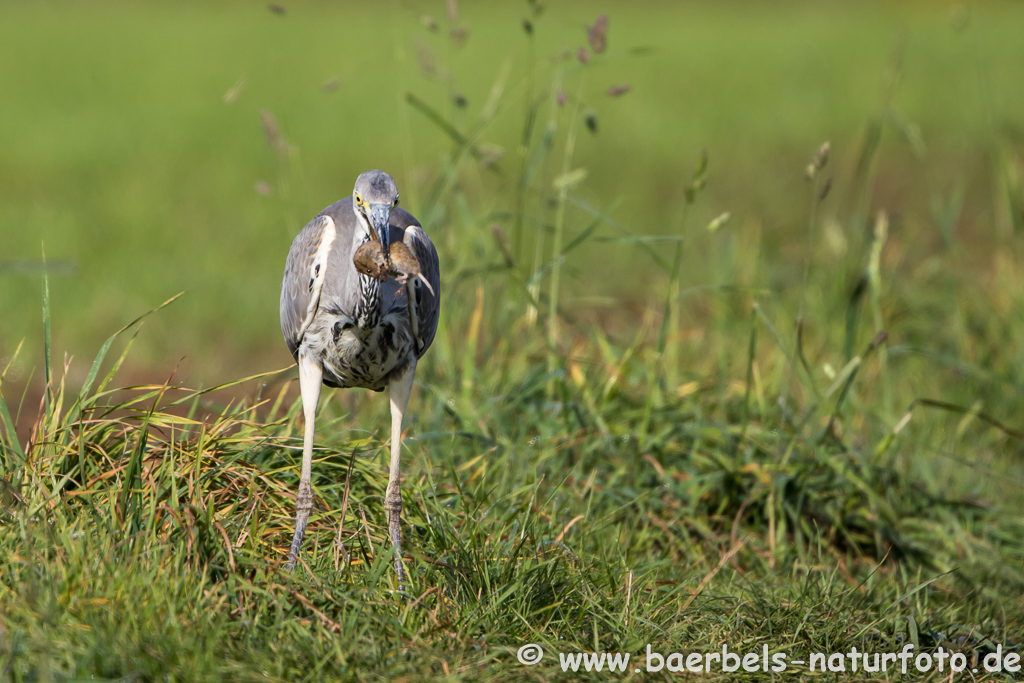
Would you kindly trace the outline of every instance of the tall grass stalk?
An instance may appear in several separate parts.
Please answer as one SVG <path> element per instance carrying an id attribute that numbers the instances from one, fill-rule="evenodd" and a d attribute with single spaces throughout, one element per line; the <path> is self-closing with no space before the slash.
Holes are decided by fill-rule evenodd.
<path id="1" fill-rule="evenodd" d="M 871 290 L 870 301 L 875 335 L 879 334 L 885 330 L 881 304 L 882 288 L 881 265 L 881 257 L 888 235 L 888 217 L 884 211 L 879 211 L 874 224 L 873 237 L 868 266 L 868 279 Z M 882 405 L 884 406 L 886 418 L 891 421 L 895 407 L 893 403 L 893 394 L 888 369 L 888 354 L 887 347 L 883 346 L 879 351 L 879 370 L 882 387 Z"/>
<path id="2" fill-rule="evenodd" d="M 559 335 L 558 319 L 559 315 L 559 290 L 563 256 L 562 250 L 569 191 L 576 182 L 584 176 L 585 171 L 580 169 L 583 173 L 573 172 L 572 165 L 579 119 L 579 104 L 583 95 L 586 78 L 582 76 L 579 88 L 579 94 L 573 101 L 563 153 L 561 175 L 555 179 L 554 186 L 557 192 L 553 241 L 551 250 L 552 264 L 550 279 L 548 323 L 548 371 L 552 374 L 561 363 L 561 357 L 558 353 Z M 553 386 L 549 384 L 549 393 Z"/>
<path id="3" fill-rule="evenodd" d="M 49 280 L 45 265 L 46 263 L 45 248 L 43 248 L 42 255 L 43 265 L 42 292 L 42 313 L 44 344 L 44 379 L 45 383 L 43 412 L 48 415 L 53 401 L 52 368 L 52 342 L 50 308 Z"/>
<path id="4" fill-rule="evenodd" d="M 529 297 L 526 316 L 527 322 L 531 326 L 535 324 L 539 315 L 539 299 L 542 277 L 546 274 L 544 266 L 545 241 L 546 232 L 543 227 L 547 203 L 544 199 L 547 189 L 542 182 L 542 188 L 537 194 L 534 202 L 536 215 L 534 227 L 533 260 L 528 289 Z M 550 163 L 550 153 L 555 143 L 555 136 L 558 130 L 559 112 L 557 101 L 557 94 L 563 87 L 564 69 L 558 68 L 550 85 L 548 97 L 548 121 L 543 134 L 520 184 L 530 187 L 537 173 Z M 558 253 L 552 252 L 553 261 L 558 258 Z M 541 177 L 550 177 L 549 173 Z"/>
<path id="5" fill-rule="evenodd" d="M 702 150 L 698 158 L 698 164 L 691 183 L 684 189 L 684 201 L 679 221 L 678 236 L 662 312 L 656 347 L 648 363 L 647 374 L 648 389 L 639 434 L 640 449 L 644 449 L 647 440 L 651 417 L 656 397 L 664 388 L 657 380 L 659 376 L 663 376 L 669 367 L 664 356 L 670 327 L 678 324 L 679 315 L 672 315 L 679 298 L 679 283 L 688 213 L 698 194 L 705 187 L 709 157 L 706 150 Z M 678 359 L 672 358 L 672 367 L 676 365 Z"/>

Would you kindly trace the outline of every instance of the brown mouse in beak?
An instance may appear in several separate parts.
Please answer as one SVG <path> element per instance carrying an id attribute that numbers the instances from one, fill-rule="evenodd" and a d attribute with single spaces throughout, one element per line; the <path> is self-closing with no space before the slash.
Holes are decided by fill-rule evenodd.
<path id="1" fill-rule="evenodd" d="M 369 240 L 360 245 L 353 257 L 353 262 L 359 272 L 383 281 L 389 275 L 393 276 L 401 285 L 396 295 L 401 295 L 409 279 L 418 277 L 433 295 L 434 291 L 428 280 L 421 274 L 418 260 L 403 242 L 396 242 L 391 245 L 389 254 L 390 258 L 386 258 L 381 243 L 375 240 Z"/>

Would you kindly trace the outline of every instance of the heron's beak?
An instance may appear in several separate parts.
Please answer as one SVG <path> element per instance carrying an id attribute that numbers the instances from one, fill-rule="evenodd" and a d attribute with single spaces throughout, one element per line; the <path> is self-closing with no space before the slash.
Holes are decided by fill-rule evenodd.
<path id="1" fill-rule="evenodd" d="M 386 254 L 390 246 L 389 238 L 390 234 L 389 226 L 391 206 L 387 204 L 370 204 L 368 215 L 371 233 L 371 239 L 381 242 Z"/>

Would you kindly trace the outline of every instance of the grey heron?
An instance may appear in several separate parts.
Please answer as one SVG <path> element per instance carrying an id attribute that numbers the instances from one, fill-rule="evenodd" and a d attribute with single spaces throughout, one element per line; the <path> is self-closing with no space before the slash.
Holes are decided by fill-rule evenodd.
<path id="1" fill-rule="evenodd" d="M 280 319 L 283 336 L 298 365 L 300 389 L 305 423 L 299 488 L 296 500 L 296 525 L 288 560 L 289 568 L 295 564 L 312 507 L 311 466 L 315 416 L 322 384 L 339 388 L 358 387 L 379 391 L 389 389 L 391 409 L 390 469 L 384 504 L 400 589 L 404 590 L 405 577 L 402 559 L 400 520 L 401 509 L 400 466 L 402 423 L 412 388 L 417 362 L 431 345 L 436 331 L 439 313 L 439 265 L 436 249 L 416 219 L 398 206 L 399 196 L 394 178 L 380 170 L 365 171 L 356 179 L 353 194 L 327 207 L 304 227 L 293 241 L 286 261 L 280 299 Z M 398 284 L 358 272 L 353 262 L 354 252 L 367 240 L 379 240 L 384 250 L 400 242 L 416 257 L 423 277 L 432 285 L 429 292 L 415 277 L 399 292 Z"/>

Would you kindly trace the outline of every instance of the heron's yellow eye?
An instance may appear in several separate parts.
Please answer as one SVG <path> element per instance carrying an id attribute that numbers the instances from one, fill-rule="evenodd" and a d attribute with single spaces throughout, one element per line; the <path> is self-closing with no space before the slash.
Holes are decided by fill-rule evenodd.
<path id="1" fill-rule="evenodd" d="M 397 195 L 393 203 L 393 207 L 396 206 L 398 206 L 399 202 L 399 198 Z"/>
<path id="2" fill-rule="evenodd" d="M 354 197 L 355 201 L 358 206 L 362 206 L 363 202 L 362 198 L 357 194 L 355 194 Z"/>

